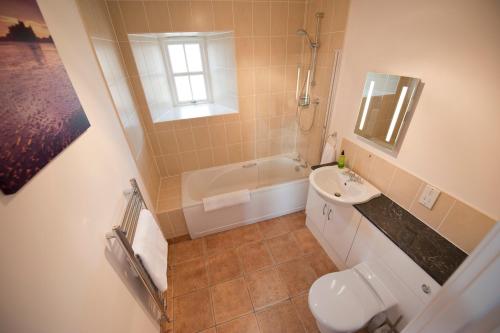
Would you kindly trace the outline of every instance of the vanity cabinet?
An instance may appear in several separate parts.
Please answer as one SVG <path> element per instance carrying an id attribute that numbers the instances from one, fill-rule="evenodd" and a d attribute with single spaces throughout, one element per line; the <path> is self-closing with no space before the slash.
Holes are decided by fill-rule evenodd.
<path id="1" fill-rule="evenodd" d="M 323 239 L 323 243 L 326 243 L 329 248 L 335 252 L 335 256 L 340 260 L 342 264 L 345 264 L 349 251 L 354 240 L 355 235 L 361 219 L 361 215 L 356 211 L 352 205 L 344 205 L 331 203 L 322 198 L 311 186 L 309 190 L 306 208 L 306 213 L 309 220 L 317 230 Z"/>

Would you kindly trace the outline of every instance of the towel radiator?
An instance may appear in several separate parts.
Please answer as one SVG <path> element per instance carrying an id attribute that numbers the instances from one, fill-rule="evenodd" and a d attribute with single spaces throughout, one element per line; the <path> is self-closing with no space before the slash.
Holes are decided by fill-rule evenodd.
<path id="1" fill-rule="evenodd" d="M 147 208 L 142 195 L 135 179 L 131 179 L 132 190 L 129 193 L 130 195 L 121 225 L 113 227 L 112 231 L 106 235 L 106 239 L 116 239 L 123 251 L 124 251 L 131 266 L 143 284 L 148 293 L 153 300 L 161 315 L 160 320 L 160 324 L 164 321 L 170 322 L 167 313 L 166 301 L 163 295 L 154 284 L 151 278 L 142 264 L 140 258 L 134 254 L 132 247 L 134 237 L 141 209 Z"/>

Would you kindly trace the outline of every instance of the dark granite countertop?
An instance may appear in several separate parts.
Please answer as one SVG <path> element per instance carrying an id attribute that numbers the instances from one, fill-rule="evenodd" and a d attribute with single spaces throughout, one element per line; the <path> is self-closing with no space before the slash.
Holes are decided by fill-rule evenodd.
<path id="1" fill-rule="evenodd" d="M 403 251 L 436 281 L 442 286 L 445 282 L 465 259 L 467 254 L 455 246 L 435 231 L 384 195 L 373 199 L 366 203 L 354 205 L 354 207 Z"/>

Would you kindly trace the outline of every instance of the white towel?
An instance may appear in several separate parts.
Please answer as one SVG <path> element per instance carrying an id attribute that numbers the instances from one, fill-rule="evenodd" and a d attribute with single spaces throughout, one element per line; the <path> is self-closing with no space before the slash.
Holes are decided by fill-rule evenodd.
<path id="1" fill-rule="evenodd" d="M 231 192 L 213 196 L 211 197 L 203 198 L 204 209 L 206 213 L 207 212 L 215 210 L 226 207 L 228 207 L 248 202 L 250 201 L 250 193 L 248 189 L 244 189 L 239 191 Z"/>
<path id="2" fill-rule="evenodd" d="M 323 164 L 329 163 L 333 162 L 335 158 L 335 153 L 336 155 L 334 144 L 331 143 L 330 140 L 327 140 L 324 147 L 320 163 Z"/>
<path id="3" fill-rule="evenodd" d="M 132 247 L 135 254 L 139 256 L 144 267 L 158 289 L 163 292 L 167 289 L 167 266 L 168 244 L 164 237 L 151 212 L 146 209 L 142 209 L 140 213 L 137 227 Z"/>

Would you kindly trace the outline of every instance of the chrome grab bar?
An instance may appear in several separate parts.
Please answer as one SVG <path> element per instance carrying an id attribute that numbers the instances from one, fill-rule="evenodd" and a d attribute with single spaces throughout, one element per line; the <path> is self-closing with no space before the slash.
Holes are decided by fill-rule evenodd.
<path id="1" fill-rule="evenodd" d="M 250 163 L 242 165 L 243 168 L 248 168 L 252 167 L 257 166 L 257 163 Z"/>

